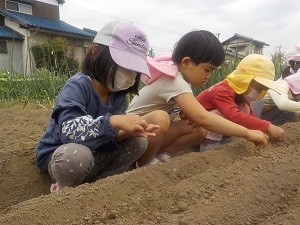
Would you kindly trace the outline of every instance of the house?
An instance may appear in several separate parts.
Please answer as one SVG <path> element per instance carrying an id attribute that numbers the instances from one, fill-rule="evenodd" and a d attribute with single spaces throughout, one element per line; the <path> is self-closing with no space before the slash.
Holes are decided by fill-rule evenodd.
<path id="1" fill-rule="evenodd" d="M 226 54 L 226 58 L 236 56 L 240 59 L 244 58 L 246 55 L 251 54 L 263 54 L 263 47 L 266 46 L 270 46 L 264 42 L 256 40 L 252 38 L 248 37 L 235 33 L 232 37 L 222 42 Z"/>
<path id="2" fill-rule="evenodd" d="M 92 40 L 95 35 L 93 31 L 87 29 L 83 30 L 73 26 L 60 20 L 59 11 L 59 6 L 64 4 L 64 0 L 0 0 L 0 69 L 7 69 L 24 75 L 33 73 L 35 67 L 34 60 L 30 52 L 30 48 L 33 44 L 45 41 L 49 38 L 61 37 L 65 39 L 68 47 L 74 51 L 75 58 L 80 62 L 83 58 L 86 51 L 92 44 Z"/>

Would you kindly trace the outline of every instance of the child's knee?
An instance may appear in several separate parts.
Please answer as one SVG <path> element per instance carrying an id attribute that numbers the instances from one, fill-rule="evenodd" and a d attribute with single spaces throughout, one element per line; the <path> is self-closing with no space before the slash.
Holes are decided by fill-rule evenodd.
<path id="1" fill-rule="evenodd" d="M 131 144 L 130 145 L 130 151 L 134 151 L 136 156 L 137 156 L 137 158 L 141 156 L 146 150 L 148 146 L 148 142 L 147 138 L 143 137 L 132 137 L 130 140 Z"/>
<path id="2" fill-rule="evenodd" d="M 49 172 L 53 179 L 57 181 L 60 187 L 68 186 L 72 187 L 78 185 L 87 175 L 91 170 L 94 165 L 94 158 L 90 149 L 84 145 L 72 143 L 62 145 L 55 150 L 53 154 L 52 158 L 49 164 Z"/>
<path id="3" fill-rule="evenodd" d="M 201 127 L 200 127 L 196 130 L 198 130 L 198 134 L 199 138 L 205 139 L 206 135 L 207 137 L 208 131 Z"/>
<path id="4" fill-rule="evenodd" d="M 160 126 L 160 129 L 159 127 L 160 132 L 167 132 L 170 126 L 170 118 L 168 113 L 162 110 L 155 110 L 149 114 L 150 118 L 150 123 L 155 124 Z"/>

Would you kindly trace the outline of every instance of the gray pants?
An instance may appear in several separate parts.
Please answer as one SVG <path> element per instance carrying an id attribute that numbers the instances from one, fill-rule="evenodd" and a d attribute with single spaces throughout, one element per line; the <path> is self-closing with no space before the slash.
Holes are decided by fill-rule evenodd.
<path id="1" fill-rule="evenodd" d="M 117 149 L 98 149 L 95 155 L 93 155 L 91 150 L 87 147 L 81 144 L 71 143 L 62 145 L 55 150 L 48 165 L 48 171 L 53 180 L 58 182 L 59 189 L 65 186 L 73 187 L 81 183 L 121 173 L 127 171 L 131 164 L 135 162 L 139 158 L 140 158 L 147 148 L 147 139 L 142 137 L 135 137 L 124 140 L 120 143 L 120 147 Z"/>
<path id="2" fill-rule="evenodd" d="M 276 106 L 271 109 L 265 112 L 262 112 L 260 118 L 271 122 L 273 124 L 279 126 L 277 125 L 282 125 L 289 121 L 293 118 L 295 114 L 294 112 L 290 112 L 282 111 L 277 107 Z"/>
<path id="3" fill-rule="evenodd" d="M 282 125 L 287 122 L 291 120 L 294 117 L 295 113 L 291 112 L 282 111 L 276 106 L 267 111 L 263 111 L 264 101 L 264 97 L 263 99 L 251 102 L 251 106 L 253 110 L 255 116 L 256 116 L 259 118 L 269 121 L 273 124 L 279 126 L 277 125 Z"/>

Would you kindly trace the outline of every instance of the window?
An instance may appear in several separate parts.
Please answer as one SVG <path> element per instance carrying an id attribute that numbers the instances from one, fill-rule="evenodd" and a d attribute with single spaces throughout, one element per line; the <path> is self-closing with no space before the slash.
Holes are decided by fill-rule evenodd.
<path id="1" fill-rule="evenodd" d="M 14 2 L 6 1 L 6 9 L 10 10 L 19 11 L 18 4 L 19 3 Z"/>
<path id="2" fill-rule="evenodd" d="M 7 44 L 6 40 L 0 40 L 0 53 L 7 53 Z"/>
<path id="3" fill-rule="evenodd" d="M 27 14 L 31 14 L 32 16 L 32 6 L 30 5 L 25 4 L 12 1 L 10 1 L 6 0 L 6 9 L 9 10 L 25 13 Z"/>
<path id="4" fill-rule="evenodd" d="M 234 49 L 235 52 L 244 52 L 246 50 L 246 46 L 244 45 L 240 45 L 236 44 L 238 45 L 229 46 L 233 49 Z"/>

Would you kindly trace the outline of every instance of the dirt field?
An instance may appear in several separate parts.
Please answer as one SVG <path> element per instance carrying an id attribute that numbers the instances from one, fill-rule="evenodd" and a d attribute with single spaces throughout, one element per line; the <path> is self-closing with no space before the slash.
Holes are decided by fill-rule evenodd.
<path id="1" fill-rule="evenodd" d="M 210 150 L 203 153 L 191 153 L 176 157 L 164 164 L 158 164 L 145 168 L 140 168 L 117 176 L 113 176 L 90 184 L 86 184 L 73 188 L 66 188 L 60 193 L 49 193 L 50 177 L 37 171 L 34 164 L 34 148 L 46 126 L 51 110 L 47 109 L 36 109 L 30 105 L 22 109 L 21 104 L 4 108 L 0 105 L 1 120 L 0 125 L 0 224 L 95 224 L 170 224 L 174 225 L 207 224 L 230 224 L 269 224 L 300 225 L 300 180 L 299 123 L 289 123 L 283 126 L 287 134 L 286 141 L 277 145 L 270 143 L 269 147 L 262 150 L 255 149 L 254 145 L 242 139 L 234 139 L 234 142 L 214 150 Z"/>

